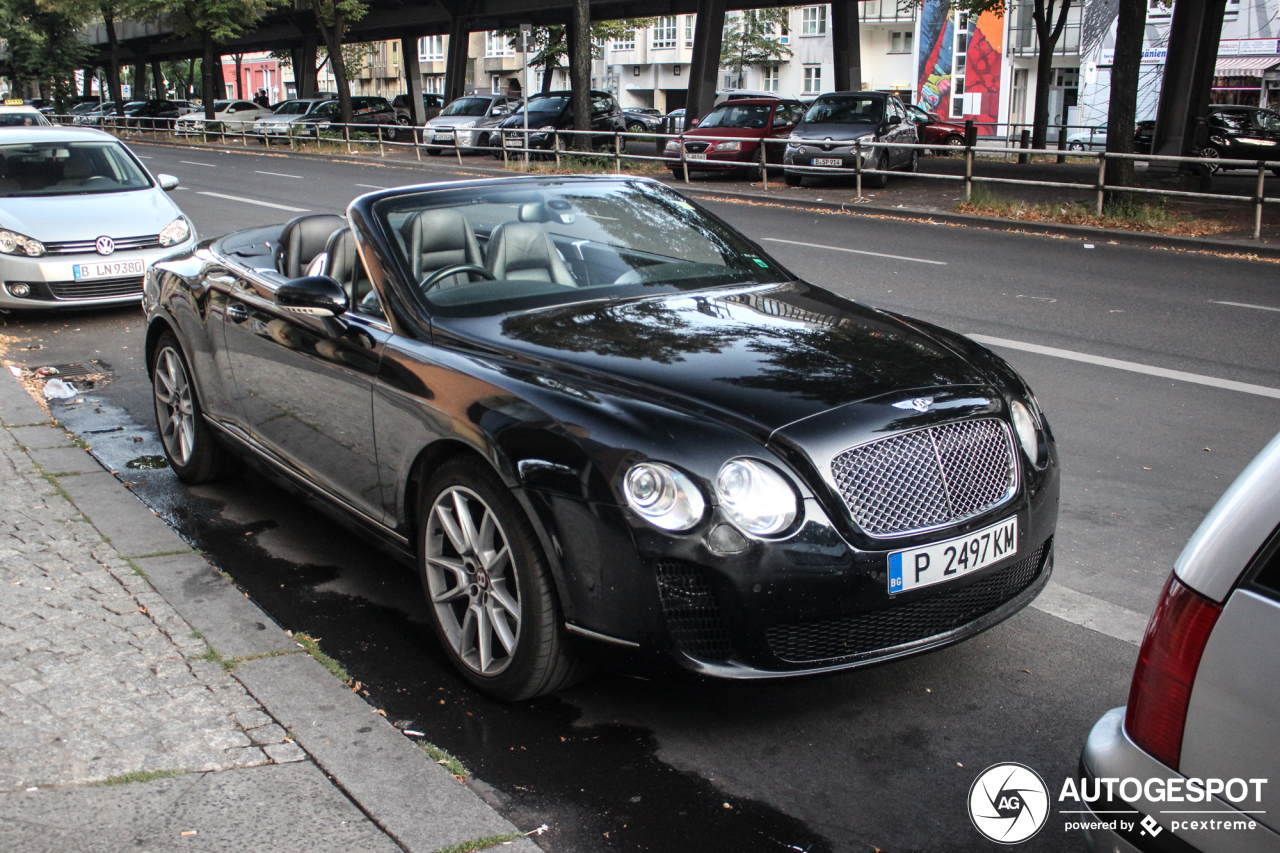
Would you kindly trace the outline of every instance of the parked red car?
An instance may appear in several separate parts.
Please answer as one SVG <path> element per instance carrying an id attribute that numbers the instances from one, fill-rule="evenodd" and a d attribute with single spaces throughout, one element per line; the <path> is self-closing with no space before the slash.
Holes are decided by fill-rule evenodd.
<path id="1" fill-rule="evenodd" d="M 944 145 L 960 147 L 964 145 L 965 125 L 961 122 L 955 122 L 942 119 L 938 114 L 928 112 L 916 105 L 905 105 L 909 116 L 917 125 L 922 144 Z"/>
<path id="2" fill-rule="evenodd" d="M 750 98 L 724 102 L 712 110 L 683 135 L 684 151 L 690 170 L 711 171 L 747 171 L 753 180 L 759 178 L 759 146 L 762 138 L 785 140 L 804 115 L 805 107 L 800 101 L 765 98 Z M 664 157 L 671 159 L 670 169 L 675 173 L 681 170 L 681 140 L 672 138 L 665 146 Z M 785 145 L 780 141 L 766 146 L 766 161 L 781 167 Z M 728 163 L 702 161 L 733 161 Z"/>

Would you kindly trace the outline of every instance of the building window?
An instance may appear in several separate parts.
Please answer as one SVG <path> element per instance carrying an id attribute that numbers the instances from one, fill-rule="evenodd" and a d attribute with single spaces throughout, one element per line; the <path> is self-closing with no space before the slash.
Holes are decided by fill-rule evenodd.
<path id="1" fill-rule="evenodd" d="M 419 39 L 418 45 L 419 57 L 420 61 L 441 61 L 445 58 L 444 53 L 444 35 L 434 35 Z"/>
<path id="2" fill-rule="evenodd" d="M 802 21 L 801 36 L 820 36 L 826 34 L 826 6 L 809 6 L 802 9 Z"/>
<path id="3" fill-rule="evenodd" d="M 434 94 L 442 94 L 444 91 L 444 79 L 443 75 L 430 75 L 425 78 L 425 91 Z"/>
<path id="4" fill-rule="evenodd" d="M 656 49 L 676 48 L 677 34 L 677 20 L 675 16 L 665 16 L 659 18 L 652 32 L 652 47 Z"/>
<path id="5" fill-rule="evenodd" d="M 612 42 L 612 50 L 617 51 L 630 51 L 634 50 L 636 46 L 635 39 L 635 30 L 624 32 L 622 37 Z"/>
<path id="6" fill-rule="evenodd" d="M 685 15 L 684 32 L 685 46 L 692 46 L 694 34 L 694 25 L 695 15 Z"/>
<path id="7" fill-rule="evenodd" d="M 951 117 L 957 118 L 962 117 L 965 113 L 964 84 L 963 78 L 955 78 L 953 75 Z"/>
<path id="8" fill-rule="evenodd" d="M 486 41 L 486 56 L 491 57 L 495 57 L 514 56 L 515 52 L 513 45 L 508 37 L 496 31 L 488 31 Z"/>
<path id="9" fill-rule="evenodd" d="M 790 43 L 790 37 L 789 28 L 782 25 L 779 37 L 779 43 L 785 45 Z"/>
<path id="10" fill-rule="evenodd" d="M 913 48 L 913 40 L 914 34 L 912 31 L 890 32 L 890 53 L 911 53 Z"/>
<path id="11" fill-rule="evenodd" d="M 804 94 L 819 94 L 822 90 L 822 85 L 821 66 L 804 66 Z"/>
<path id="12" fill-rule="evenodd" d="M 779 91 L 779 65 L 765 65 L 763 68 L 763 91 L 775 92 Z"/>
<path id="13" fill-rule="evenodd" d="M 491 75 L 491 90 L 493 94 L 502 94 L 502 77 L 499 75 Z"/>

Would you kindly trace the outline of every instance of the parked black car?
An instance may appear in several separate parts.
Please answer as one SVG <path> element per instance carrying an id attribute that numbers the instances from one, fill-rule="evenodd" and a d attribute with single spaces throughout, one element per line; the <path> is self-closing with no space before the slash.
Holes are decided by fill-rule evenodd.
<path id="1" fill-rule="evenodd" d="M 368 129 L 380 133 L 389 141 L 396 138 L 399 126 L 395 110 L 386 98 L 371 96 L 352 96 L 352 123 L 356 125 L 375 125 Z M 318 105 L 294 123 L 294 133 L 305 136 L 316 136 L 336 123 L 341 130 L 341 112 L 339 100 L 333 100 Z M 352 132 L 360 132 L 360 128 L 352 128 Z"/>
<path id="2" fill-rule="evenodd" d="M 1151 154 L 1153 142 L 1155 124 L 1155 120 L 1145 120 L 1137 123 L 1135 127 L 1134 152 L 1140 154 Z"/>
<path id="3" fill-rule="evenodd" d="M 410 107 L 411 103 L 409 94 L 399 94 L 391 102 L 395 110 L 398 123 L 402 126 L 409 126 L 412 122 Z M 442 96 L 436 94 L 424 93 L 422 97 L 423 103 L 423 123 L 439 115 L 445 104 Z"/>
<path id="4" fill-rule="evenodd" d="M 574 126 L 571 91 L 563 90 L 532 96 L 527 100 L 529 136 L 529 148 L 550 149 L 553 144 L 553 130 L 572 130 Z M 614 133 L 627 131 L 627 125 L 617 101 L 609 93 L 592 90 L 591 95 L 591 108 L 590 127 L 600 135 L 592 135 L 592 147 L 597 149 L 612 146 L 614 142 Z M 521 108 L 498 126 L 506 139 L 506 148 L 524 148 L 525 114 Z M 569 134 L 561 142 L 561 148 L 576 147 L 576 138 Z M 500 146 L 499 133 L 492 133 L 489 144 Z M 493 156 L 502 157 L 500 150 Z"/>
<path id="5" fill-rule="evenodd" d="M 786 166 L 825 166 L 855 169 L 858 156 L 855 143 L 918 143 L 917 128 L 897 96 L 878 92 L 839 92 L 820 95 L 805 112 L 803 122 L 792 131 L 784 157 Z M 862 169 L 917 171 L 920 150 L 913 148 L 876 147 L 863 149 Z M 887 174 L 867 174 L 862 179 L 864 187 L 885 187 Z M 806 174 L 799 171 L 785 170 L 786 184 L 799 187 Z"/>
<path id="6" fill-rule="evenodd" d="M 776 679 L 867 666 L 956 643 L 998 623 L 1029 603 L 1050 578 L 1058 503 L 1058 461 L 1052 434 L 1029 387 L 1000 357 L 962 335 L 866 306 L 801 281 L 727 223 L 655 180 L 613 177 L 527 177 L 444 183 L 380 191 L 355 199 L 344 216 L 314 215 L 209 241 L 157 263 L 146 277 L 146 352 L 164 449 L 177 476 L 193 484 L 217 477 L 233 449 L 418 568 L 437 635 L 462 676 L 492 695 L 512 700 L 552 692 L 580 678 L 589 659 L 631 672 L 680 671 L 721 678 Z"/>
<path id="7" fill-rule="evenodd" d="M 1216 159 L 1280 160 L 1280 114 L 1268 109 L 1254 107 L 1227 105 L 1214 105 L 1209 107 L 1208 118 L 1208 141 L 1200 150 L 1200 157 Z M 1211 167 L 1213 171 L 1229 169 L 1250 168 L 1244 165 L 1224 164 Z M 1280 167 L 1272 167 L 1273 174 L 1280 175 Z"/>
<path id="8" fill-rule="evenodd" d="M 623 109 L 623 115 L 628 131 L 635 133 L 641 133 L 662 132 L 664 117 L 659 110 L 647 108 Z"/>
<path id="9" fill-rule="evenodd" d="M 128 126 L 152 129 L 173 128 L 174 120 L 184 112 L 179 104 L 172 101 L 160 99 L 145 100 L 126 104 L 125 113 Z"/>

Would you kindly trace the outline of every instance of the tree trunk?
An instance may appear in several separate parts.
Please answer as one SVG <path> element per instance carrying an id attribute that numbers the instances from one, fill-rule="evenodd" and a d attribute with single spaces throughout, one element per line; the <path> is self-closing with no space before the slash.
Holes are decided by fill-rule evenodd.
<path id="1" fill-rule="evenodd" d="M 1115 52 L 1110 81 L 1110 100 L 1107 127 L 1107 152 L 1133 153 L 1136 116 L 1136 107 L 1147 6 L 1146 0 L 1119 0 Z M 1134 161 L 1129 158 L 1108 161 L 1106 173 L 1106 184 L 1116 186 L 1132 186 L 1134 181 Z"/>
<path id="2" fill-rule="evenodd" d="M 187 94 L 186 100 L 190 100 L 195 95 L 195 64 L 197 60 L 194 58 L 189 58 L 188 63 L 188 73 L 183 85 Z"/>
<path id="3" fill-rule="evenodd" d="M 236 81 L 235 86 L 236 97 L 240 99 L 247 99 L 252 97 L 244 92 L 243 75 L 243 65 L 244 53 L 235 53 L 233 57 L 235 68 Z"/>
<path id="4" fill-rule="evenodd" d="M 338 97 L 342 124 L 351 124 L 353 117 L 351 99 L 344 58 L 341 52 L 342 37 L 346 27 L 340 6 L 334 5 L 334 23 L 332 27 L 326 24 L 323 13 L 322 0 L 311 0 L 312 6 L 321 36 L 326 44 L 328 59 L 338 92 Z"/>
<path id="5" fill-rule="evenodd" d="M 214 68 L 220 69 L 220 65 L 217 61 L 217 55 L 211 31 L 203 30 L 201 36 L 203 53 L 202 58 L 202 97 L 205 119 L 212 120 L 215 116 L 214 104 L 216 95 Z"/>
<path id="6" fill-rule="evenodd" d="M 109 44 L 109 60 L 106 69 L 110 98 L 116 104 L 116 113 L 119 117 L 124 115 L 124 103 L 122 95 L 120 76 L 119 47 L 118 35 L 114 26 L 114 15 L 105 7 L 102 11 Z"/>
<path id="7" fill-rule="evenodd" d="M 589 0 L 574 0 L 573 9 L 571 76 L 572 102 L 575 130 L 591 130 L 591 103 L 590 74 L 592 60 L 591 25 Z M 589 150 L 591 146 L 591 138 L 589 134 L 584 134 L 577 137 L 577 147 L 581 150 Z"/>
<path id="8" fill-rule="evenodd" d="M 1057 20 L 1052 22 L 1049 17 L 1054 12 L 1052 0 L 1035 0 L 1033 8 L 1033 19 L 1037 34 L 1038 55 L 1037 60 L 1037 76 L 1033 115 L 1032 149 L 1044 149 L 1047 143 L 1048 111 L 1049 92 L 1052 84 L 1052 73 L 1053 53 L 1066 22 L 1072 0 L 1059 0 Z"/>
<path id="9" fill-rule="evenodd" d="M 545 95 L 551 91 L 554 77 L 554 71 L 559 67 L 555 55 L 549 55 L 543 67 L 543 75 L 540 92 Z"/>

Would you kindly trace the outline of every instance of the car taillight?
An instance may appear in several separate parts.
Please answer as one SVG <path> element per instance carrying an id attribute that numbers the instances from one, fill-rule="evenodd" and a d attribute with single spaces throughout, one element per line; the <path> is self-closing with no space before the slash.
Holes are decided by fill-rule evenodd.
<path id="1" fill-rule="evenodd" d="M 1125 724 L 1128 734 L 1139 747 L 1172 769 L 1178 770 L 1188 705 L 1197 670 L 1209 636 L 1223 608 L 1192 591 L 1171 574 L 1145 632 L 1129 695 Z"/>

